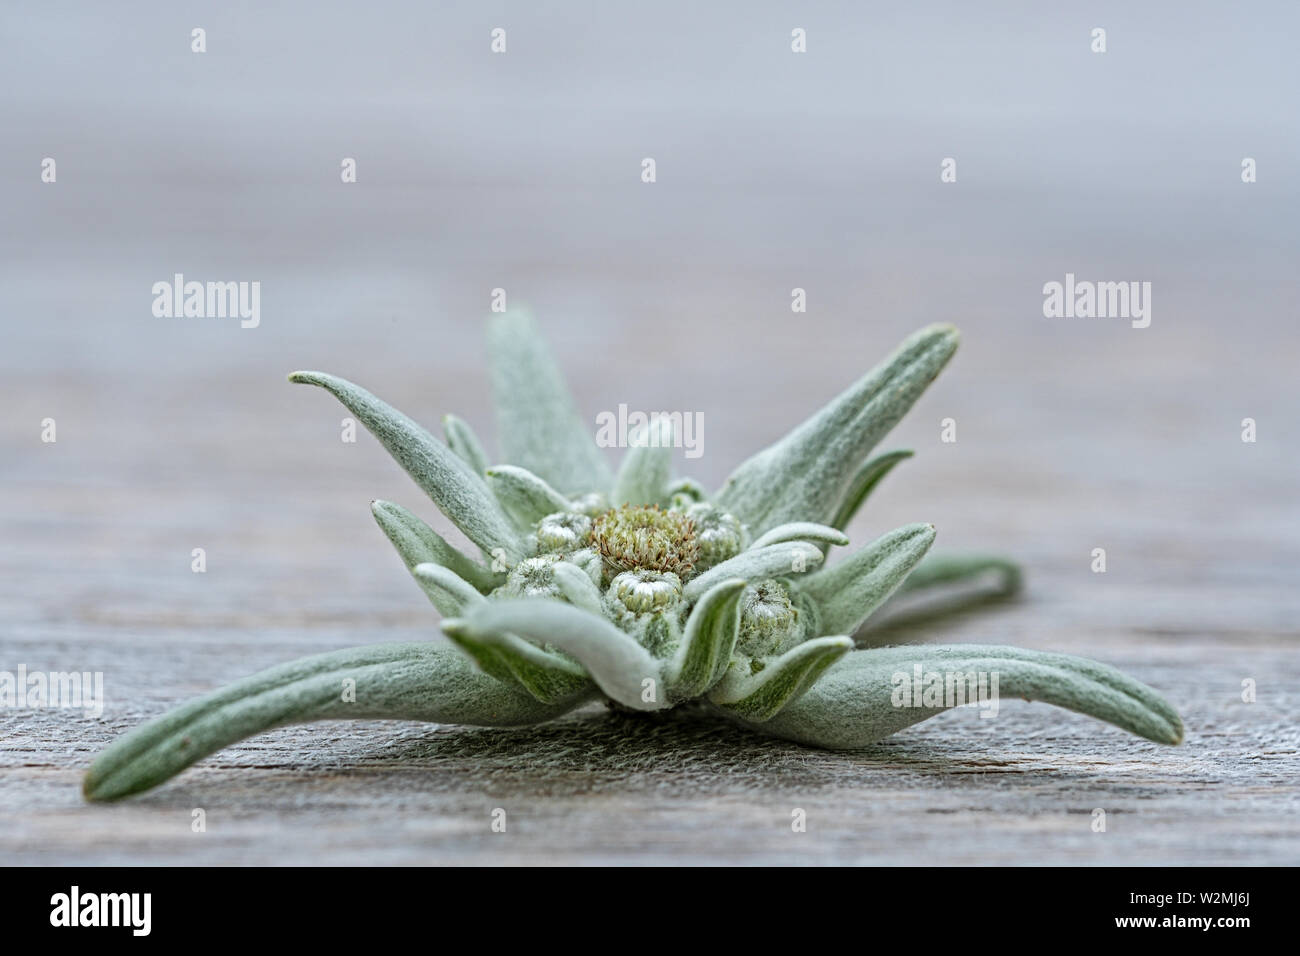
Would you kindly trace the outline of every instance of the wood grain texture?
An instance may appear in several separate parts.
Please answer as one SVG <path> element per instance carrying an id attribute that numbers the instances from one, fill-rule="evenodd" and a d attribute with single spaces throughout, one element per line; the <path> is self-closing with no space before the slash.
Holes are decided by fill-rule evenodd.
<path id="1" fill-rule="evenodd" d="M 115 734 L 201 691 L 295 656 L 370 641 L 436 639 L 436 617 L 370 520 L 368 500 L 383 496 L 412 506 L 454 540 L 456 534 L 368 437 L 346 446 L 326 398 L 245 374 L 236 391 L 191 387 L 173 410 L 143 396 L 75 387 L 64 390 L 59 444 L 34 448 L 30 416 L 7 420 L 8 464 L 1 668 L 104 671 L 109 705 L 100 720 L 64 710 L 0 710 L 0 804 L 6 863 L 358 864 L 811 863 L 1294 863 L 1300 856 L 1300 810 L 1295 506 L 1285 477 L 1294 451 L 1240 444 L 1232 424 L 1193 406 L 1178 428 L 1143 443 L 1107 427 L 1122 411 L 1102 395 L 1082 407 L 1052 396 L 1027 404 L 999 361 L 979 356 L 953 389 L 943 382 L 898 437 L 916 448 L 850 529 L 855 542 L 912 519 L 934 520 L 949 545 L 998 548 L 1024 561 L 1029 583 L 1023 599 L 925 624 L 879 621 L 880 638 L 997 642 L 1083 653 L 1119 666 L 1164 692 L 1183 714 L 1188 736 L 1181 748 L 1157 747 L 1089 719 L 1038 704 L 1006 702 L 994 721 L 967 709 L 938 716 L 862 753 L 838 755 L 760 739 L 725 725 L 617 717 L 597 706 L 537 729 L 500 731 L 386 722 L 328 723 L 267 733 L 206 760 L 158 790 L 113 806 L 86 806 L 79 794 L 80 773 Z M 779 409 L 750 407 L 763 441 L 829 389 L 794 377 Z M 716 428 L 697 472 L 715 482 L 754 445 Z M 427 380 L 406 366 L 387 390 L 419 417 Z M 931 424 L 960 395 L 965 430 L 957 446 L 941 446 Z M 1087 570 L 1092 546 L 1108 547 L 1108 574 Z M 451 407 L 486 422 L 482 395 Z M 190 548 L 207 548 L 208 573 L 190 573 Z M 723 409 L 726 383 L 712 382 L 704 407 Z M 618 394 L 610 374 L 584 383 L 604 397 Z M 1188 389 L 1176 376 L 1160 388 L 1171 403 Z M 1241 702 L 1242 679 L 1258 681 L 1258 702 Z M 807 810 L 807 833 L 791 832 L 793 809 Z M 491 832 L 491 812 L 506 809 L 507 833 Z M 191 833 L 192 809 L 206 811 L 207 832 Z M 1091 830 L 1093 809 L 1107 811 L 1106 833 Z M 1114 458 L 1127 440 L 1141 468 Z M 841 382 L 854 374 L 850 355 L 838 361 Z M 265 405 L 249 415 L 248 397 L 265 394 Z M 245 394 L 233 411 L 221 397 Z M 1227 490 L 1249 480 L 1249 495 Z"/>

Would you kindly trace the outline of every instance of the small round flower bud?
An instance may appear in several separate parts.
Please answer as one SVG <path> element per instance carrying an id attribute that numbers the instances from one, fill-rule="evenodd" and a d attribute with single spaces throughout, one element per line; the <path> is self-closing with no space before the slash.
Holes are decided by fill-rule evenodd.
<path id="1" fill-rule="evenodd" d="M 538 523 L 536 533 L 538 551 L 542 553 L 559 552 L 569 552 L 583 547 L 591 534 L 592 519 L 585 515 L 572 512 L 557 512 L 546 516 Z"/>
<path id="2" fill-rule="evenodd" d="M 791 600 L 787 588 L 777 580 L 763 579 L 747 586 L 741 597 L 739 633 L 736 646 L 739 651 L 752 657 L 764 656 L 777 652 L 783 643 L 798 631 L 798 613 Z"/>
<path id="3" fill-rule="evenodd" d="M 592 518 L 609 509 L 609 505 L 605 496 L 597 491 L 580 496 L 571 500 L 570 505 L 571 511 L 585 515 Z"/>
<path id="4" fill-rule="evenodd" d="M 493 594 L 510 597 L 560 597 L 561 593 L 554 580 L 554 567 L 561 559 L 560 554 L 546 554 L 522 560 L 511 569 L 504 585 Z"/>
<path id="5" fill-rule="evenodd" d="M 628 611 L 637 614 L 664 610 L 678 601 L 681 595 L 682 585 L 680 578 L 674 573 L 639 570 L 620 573 L 613 580 L 607 593 L 610 600 L 616 602 Z"/>
<path id="6" fill-rule="evenodd" d="M 701 572 L 735 556 L 741 552 L 743 535 L 740 521 L 730 514 L 714 506 L 702 503 L 689 506 L 685 514 L 695 523 L 698 552 L 696 571 Z"/>

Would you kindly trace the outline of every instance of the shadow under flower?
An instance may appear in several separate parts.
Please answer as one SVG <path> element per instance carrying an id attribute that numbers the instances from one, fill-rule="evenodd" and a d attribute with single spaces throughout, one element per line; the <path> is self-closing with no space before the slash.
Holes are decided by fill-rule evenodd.
<path id="1" fill-rule="evenodd" d="M 674 788 L 689 792 L 737 792 L 795 788 L 802 790 L 833 789 L 851 785 L 869 788 L 895 783 L 899 771 L 940 775 L 966 769 L 972 762 L 921 741 L 892 740 L 851 752 L 821 750 L 753 733 L 707 711 L 682 709 L 650 715 L 617 713 L 597 704 L 547 724 L 515 729 L 451 727 L 432 733 L 418 729 L 381 749 L 373 758 L 387 765 L 417 765 L 428 770 L 454 766 L 459 774 L 500 780 L 507 773 L 521 785 L 536 786 L 550 794 L 661 788 L 668 777 Z"/>

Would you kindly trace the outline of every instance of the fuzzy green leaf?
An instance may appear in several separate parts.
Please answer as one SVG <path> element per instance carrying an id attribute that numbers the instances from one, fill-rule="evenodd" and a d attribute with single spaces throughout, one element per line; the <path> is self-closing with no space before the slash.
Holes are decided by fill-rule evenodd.
<path id="1" fill-rule="evenodd" d="M 857 644 L 862 647 L 919 642 L 922 632 L 918 625 L 937 622 L 982 606 L 1004 601 L 1014 596 L 1022 587 L 1022 572 L 1017 564 L 1001 556 L 974 554 L 928 554 L 917 566 L 903 584 L 866 624 Z"/>
<path id="2" fill-rule="evenodd" d="M 877 484 L 900 462 L 913 456 L 913 450 L 895 450 L 872 458 L 865 462 L 851 480 L 848 488 L 830 524 L 834 527 L 842 530 L 846 528 Z"/>
<path id="3" fill-rule="evenodd" d="M 498 412 L 499 431 L 505 460 L 528 469 L 570 497 L 595 491 L 607 492 L 612 485 L 609 469 L 594 441 L 593 434 L 579 414 L 561 375 L 531 316 L 515 310 L 492 318 L 487 326 L 493 386 Z"/>
<path id="4" fill-rule="evenodd" d="M 562 560 L 555 565 L 552 572 L 556 586 L 570 603 L 597 616 L 603 615 L 601 592 L 588 574 L 576 565 Z"/>
<path id="5" fill-rule="evenodd" d="M 897 423 L 944 366 L 958 346 L 958 331 L 950 325 L 932 325 L 912 335 L 887 359 L 778 442 L 742 463 L 718 492 L 717 502 L 746 523 L 755 535 L 789 521 L 831 521 L 847 493 L 855 471 L 876 443 Z"/>
<path id="6" fill-rule="evenodd" d="M 480 441 L 470 426 L 455 415 L 447 414 L 443 419 L 443 427 L 448 447 L 464 461 L 474 473 L 481 475 L 487 470 L 489 460 Z"/>
<path id="7" fill-rule="evenodd" d="M 920 591 L 927 589 L 966 583 L 993 573 L 995 578 L 994 589 L 996 593 L 1007 595 L 1017 592 L 1022 584 L 1022 571 L 1015 562 L 1001 556 L 982 554 L 941 554 L 928 556 L 918 564 L 899 589 L 899 593 Z"/>
<path id="8" fill-rule="evenodd" d="M 427 643 L 387 644 L 360 647 L 313 656 L 271 668 L 198 698 L 123 735 L 100 754 L 87 773 L 82 787 L 87 800 L 113 800 L 154 787 L 203 757 L 247 737 L 284 725 L 327 719 L 401 719 L 488 726 L 514 726 L 536 723 L 561 715 L 585 699 L 583 691 L 548 706 L 484 674 L 456 650 Z"/>
<path id="9" fill-rule="evenodd" d="M 431 563 L 423 563 L 412 569 L 412 573 L 416 580 L 439 612 L 446 618 L 456 617 L 478 604 L 483 602 L 487 599 L 468 583 L 446 567 Z"/>
<path id="10" fill-rule="evenodd" d="M 391 502 L 377 500 L 372 502 L 372 512 L 378 524 L 392 543 L 409 570 L 422 563 L 441 564 L 482 592 L 491 590 L 503 583 L 505 576 L 495 573 L 467 557 L 447 542 L 430 527 L 408 510 Z"/>
<path id="11" fill-rule="evenodd" d="M 824 561 L 824 556 L 818 547 L 802 541 L 791 541 L 756 549 L 752 548 L 716 565 L 693 579 L 685 587 L 683 593 L 688 603 L 697 600 L 718 583 L 734 577 L 750 581 L 768 577 L 782 577 L 811 570 Z"/>
<path id="12" fill-rule="evenodd" d="M 673 446 L 673 426 L 669 418 L 658 418 L 650 424 L 636 429 L 629 437 L 629 447 L 616 478 L 611 500 L 612 506 L 666 504 Z"/>
<path id="13" fill-rule="evenodd" d="M 523 555 L 520 538 L 481 478 L 460 458 L 411 419 L 355 384 L 326 373 L 301 371 L 289 375 L 290 382 L 315 385 L 326 389 L 353 412 L 457 527 L 487 554 L 500 548 L 512 559 Z"/>
<path id="14" fill-rule="evenodd" d="M 604 693 L 619 703 L 636 710 L 658 710 L 670 705 L 662 687 L 661 664 L 630 636 L 606 620 L 571 605 L 544 599 L 491 600 L 472 610 L 457 626 L 473 638 L 490 641 L 511 634 L 557 648 L 577 659 Z"/>
<path id="15" fill-rule="evenodd" d="M 931 524 L 911 524 L 887 533 L 835 566 L 798 580 L 795 586 L 798 591 L 812 599 L 818 608 L 821 628 L 834 633 L 853 633 L 901 584 L 908 574 L 920 561 L 934 541 L 935 531 Z"/>
<path id="16" fill-rule="evenodd" d="M 667 671 L 666 679 L 670 693 L 677 699 L 696 697 L 703 693 L 719 679 L 729 663 L 739 631 L 739 603 L 747 582 L 736 578 L 723 581 L 712 587 L 692 608 L 681 643 Z"/>
<path id="17" fill-rule="evenodd" d="M 443 632 L 477 663 L 489 675 L 508 684 L 522 688 L 541 703 L 548 704 L 572 698 L 593 684 L 580 666 L 558 655 L 542 649 L 512 634 L 497 635 L 488 640 L 478 639 L 460 620 L 443 621 Z"/>
<path id="18" fill-rule="evenodd" d="M 855 651 L 826 674 L 807 694 L 762 726 L 763 732 L 812 745 L 838 749 L 861 748 L 949 708 L 947 700 L 940 706 L 894 706 L 911 702 L 900 696 L 902 685 L 914 681 L 914 667 L 920 665 L 924 674 L 986 674 L 990 691 L 993 673 L 998 675 L 997 701 L 1016 698 L 1039 700 L 1092 716 L 1159 743 L 1176 744 L 1182 741 L 1183 727 L 1177 712 L 1153 689 L 1104 664 L 1075 656 L 996 646 L 958 645 L 939 647 L 896 647 Z"/>
<path id="19" fill-rule="evenodd" d="M 756 723 L 767 721 L 806 692 L 828 668 L 853 648 L 851 637 L 831 636 L 806 641 L 777 658 L 766 662 L 762 670 L 753 674 L 743 661 L 734 663 L 709 695 L 709 699 L 726 712 Z"/>
<path id="20" fill-rule="evenodd" d="M 569 510 L 570 502 L 542 479 L 524 468 L 508 465 L 498 465 L 488 469 L 485 474 L 490 488 L 507 513 L 523 528 L 530 528 L 546 515 Z"/>
<path id="21" fill-rule="evenodd" d="M 783 542 L 800 540 L 825 545 L 843 546 L 849 544 L 849 538 L 839 529 L 825 525 L 809 522 L 791 522 L 772 529 L 762 535 L 750 545 L 751 550 Z"/>

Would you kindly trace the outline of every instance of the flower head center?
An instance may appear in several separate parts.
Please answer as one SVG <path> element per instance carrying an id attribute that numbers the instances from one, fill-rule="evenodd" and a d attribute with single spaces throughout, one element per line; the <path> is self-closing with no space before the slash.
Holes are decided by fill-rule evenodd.
<path id="1" fill-rule="evenodd" d="M 592 521 L 591 543 L 599 552 L 607 568 L 614 574 L 627 571 L 644 570 L 671 573 L 684 580 L 691 575 L 698 557 L 698 544 L 694 522 L 681 512 L 661 510 L 658 506 L 624 506 L 604 512 Z"/>

